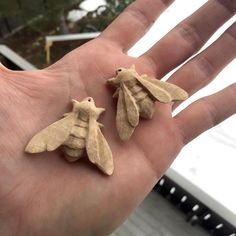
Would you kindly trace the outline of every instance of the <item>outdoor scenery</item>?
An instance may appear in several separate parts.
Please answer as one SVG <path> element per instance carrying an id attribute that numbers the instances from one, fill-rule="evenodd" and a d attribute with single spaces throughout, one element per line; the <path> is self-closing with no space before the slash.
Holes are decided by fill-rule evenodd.
<path id="1" fill-rule="evenodd" d="M 31 63 L 38 68 L 43 68 L 59 59 L 68 52 L 87 41 L 88 40 L 73 40 L 56 42 L 50 45 L 50 58 L 47 58 L 46 51 L 46 45 L 45 40 L 46 36 L 55 35 L 62 35 L 93 32 L 100 32 L 129 4 L 134 0 L 33 0 L 0 0 L 0 44 L 4 44 L 16 52 Z"/>

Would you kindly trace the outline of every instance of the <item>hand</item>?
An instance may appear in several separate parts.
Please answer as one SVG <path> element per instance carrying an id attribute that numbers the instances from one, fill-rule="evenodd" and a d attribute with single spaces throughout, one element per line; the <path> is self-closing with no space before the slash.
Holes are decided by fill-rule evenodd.
<path id="1" fill-rule="evenodd" d="M 106 83 L 107 79 L 113 77 L 117 67 L 128 67 L 135 63 L 137 71 L 159 79 L 195 54 L 216 30 L 233 15 L 236 9 L 236 2 L 228 0 L 210 0 L 201 8 L 171 31 L 146 53 L 137 59 L 127 56 L 126 52 L 146 31 L 154 20 L 161 14 L 172 1 L 168 0 L 137 0 L 131 5 L 96 39 L 71 52 L 55 64 L 46 69 L 28 72 L 12 71 L 0 66 L 0 113 L 0 130 L 1 134 L 0 147 L 1 154 L 0 163 L 0 235 L 56 235 L 106 235 L 116 228 L 146 196 L 171 164 L 184 145 L 206 130 L 222 121 L 236 112 L 236 83 L 217 93 L 196 101 L 172 119 L 171 113 L 176 104 L 162 104 L 157 102 L 155 115 L 151 121 L 141 120 L 130 141 L 125 143 L 119 140 L 115 125 L 115 105 Z M 103 132 L 108 141 L 113 152 L 115 168 L 113 176 L 106 177 L 84 158 L 76 163 L 70 164 L 63 159 L 60 151 L 31 155 L 24 153 L 25 146 L 35 133 L 57 120 L 66 112 L 70 111 L 72 98 L 80 100 L 87 96 L 93 96 L 97 106 L 106 108 L 106 112 L 99 121 L 104 124 Z M 222 36 L 209 47 L 186 63 L 172 75 L 169 81 L 183 88 L 191 95 L 206 85 L 235 57 L 236 51 L 235 41 L 236 35 L 236 24 L 234 23 Z"/>

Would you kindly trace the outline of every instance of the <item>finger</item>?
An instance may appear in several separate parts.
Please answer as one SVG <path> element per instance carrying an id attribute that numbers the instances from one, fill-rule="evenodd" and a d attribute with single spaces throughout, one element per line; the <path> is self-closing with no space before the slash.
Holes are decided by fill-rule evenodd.
<path id="1" fill-rule="evenodd" d="M 0 62 L 0 79 L 2 83 L 3 79 L 5 81 L 6 74 L 10 71 L 7 67 L 6 67 Z"/>
<path id="2" fill-rule="evenodd" d="M 150 27 L 154 22 L 159 15 L 175 0 L 136 0 L 134 3 L 127 7 L 125 11 L 101 34 L 101 38 L 107 39 L 111 42 L 116 44 L 121 50 L 126 51 L 142 36 L 143 36 Z"/>
<path id="3" fill-rule="evenodd" d="M 210 0 L 192 15 L 183 21 L 179 24 L 155 45 L 142 56 L 142 59 L 149 62 L 152 65 L 156 65 L 156 72 L 158 79 L 164 75 L 187 59 L 192 56 L 195 52 L 199 50 L 215 31 L 230 18 L 233 16 L 236 10 L 236 1 L 228 0 Z"/>
<path id="4" fill-rule="evenodd" d="M 197 91 L 204 87 L 211 82 L 220 71 L 236 57 L 236 23 L 234 23 L 229 29 L 225 31 L 221 37 L 210 46 L 198 55 L 184 65 L 176 72 L 170 77 L 168 81 L 177 85 L 184 89 L 188 92 L 189 96 L 193 94 Z M 177 103 L 173 105 L 175 107 L 181 103 Z"/>
<path id="5" fill-rule="evenodd" d="M 6 67 L 5 67 L 0 61 L 0 71 L 4 71 L 9 69 Z"/>
<path id="6" fill-rule="evenodd" d="M 205 131 L 215 126 L 226 119 L 232 115 L 236 113 L 236 82 L 221 91 L 210 96 L 205 97 L 200 99 L 188 106 L 188 107 L 178 114 L 174 118 L 179 129 L 182 137 L 183 143 L 186 144 L 192 140 Z"/>

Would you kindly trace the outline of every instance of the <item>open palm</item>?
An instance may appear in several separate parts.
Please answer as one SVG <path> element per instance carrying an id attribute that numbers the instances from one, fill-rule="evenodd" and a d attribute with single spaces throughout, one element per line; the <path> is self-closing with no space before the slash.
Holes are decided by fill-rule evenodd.
<path id="1" fill-rule="evenodd" d="M 96 39 L 71 52 L 52 66 L 43 70 L 28 72 L 11 71 L 0 66 L 0 96 L 1 100 L 0 109 L 1 114 L 0 121 L 1 142 L 0 176 L 0 235 L 9 235 L 13 234 L 24 235 L 105 235 L 114 230 L 144 198 L 171 164 L 183 146 L 201 133 L 217 124 L 236 112 L 236 88 L 234 84 L 213 95 L 203 98 L 192 104 L 172 119 L 171 111 L 177 104 L 162 104 L 157 102 L 155 115 L 151 121 L 142 120 L 130 141 L 124 143 L 119 139 L 115 126 L 116 106 L 112 98 L 112 92 L 105 81 L 113 76 L 117 66 L 129 67 L 135 63 L 138 73 L 145 73 L 159 79 L 193 55 L 220 26 L 233 15 L 236 9 L 236 2 L 211 0 L 191 16 L 179 24 L 152 48 L 138 59 L 127 56 L 126 52 L 145 32 L 171 1 L 157 0 L 137 0 Z M 80 100 L 88 96 L 93 97 L 98 107 L 104 107 L 106 111 L 99 121 L 104 124 L 103 132 L 113 152 L 115 171 L 111 177 L 106 176 L 84 158 L 76 163 L 71 164 L 65 161 L 60 150 L 54 152 L 31 155 L 24 153 L 24 148 L 31 137 L 38 131 L 61 118 L 62 114 L 71 110 L 71 99 Z M 170 77 L 169 81 L 178 85 L 184 89 L 191 95 L 211 81 L 219 71 L 235 57 L 236 51 L 235 43 L 236 27 L 234 23 L 214 44 L 185 64 Z M 207 14 L 208 18 L 207 26 L 203 19 Z"/>

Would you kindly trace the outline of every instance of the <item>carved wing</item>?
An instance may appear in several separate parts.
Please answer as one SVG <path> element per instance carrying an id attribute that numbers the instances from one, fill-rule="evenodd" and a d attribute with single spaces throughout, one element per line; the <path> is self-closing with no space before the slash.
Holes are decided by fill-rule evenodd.
<path id="1" fill-rule="evenodd" d="M 122 84 L 124 96 L 124 98 L 126 106 L 127 115 L 129 123 L 134 127 L 138 125 L 139 121 L 139 109 L 134 98 L 129 90 L 125 84 Z"/>
<path id="2" fill-rule="evenodd" d="M 127 107 L 125 99 L 125 95 L 123 90 L 121 87 L 119 90 L 119 93 L 117 105 L 116 124 L 117 129 L 120 137 L 122 141 L 128 140 L 131 136 L 135 128 L 135 126 L 132 126 L 128 118 Z"/>
<path id="3" fill-rule="evenodd" d="M 112 174 L 114 169 L 112 153 L 109 146 L 102 133 L 99 127 L 99 125 L 97 121 L 92 117 L 90 117 L 89 121 L 89 125 L 88 134 L 86 140 L 86 149 L 88 156 L 89 160 L 105 173 L 105 174 L 110 175 Z"/>
<path id="4" fill-rule="evenodd" d="M 144 76 L 137 77 L 137 80 L 150 92 L 153 97 L 159 101 L 164 103 L 168 103 L 174 100 L 184 100 L 188 98 L 188 93 L 179 87 L 173 84 L 155 79 L 148 78 L 147 76 L 143 75 Z"/>
<path id="5" fill-rule="evenodd" d="M 45 151 L 52 151 L 59 147 L 62 143 L 63 144 L 70 134 L 71 129 L 74 125 L 76 117 L 74 113 L 70 113 L 64 118 L 50 125 L 44 129 L 42 130 L 33 137 L 28 144 L 25 149 L 26 152 L 31 153 L 39 153 Z"/>

